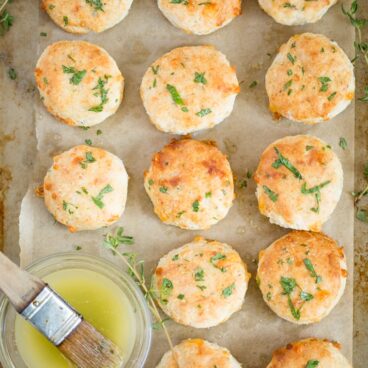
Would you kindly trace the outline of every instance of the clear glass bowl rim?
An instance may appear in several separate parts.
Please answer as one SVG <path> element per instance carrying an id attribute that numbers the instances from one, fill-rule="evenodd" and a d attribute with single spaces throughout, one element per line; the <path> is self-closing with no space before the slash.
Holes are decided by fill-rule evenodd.
<path id="1" fill-rule="evenodd" d="M 100 273 L 109 278 L 119 286 L 125 294 L 127 290 L 134 298 L 133 300 L 129 299 L 133 307 L 140 316 L 140 320 L 141 328 L 137 328 L 136 340 L 131 354 L 128 360 L 124 365 L 124 368 L 143 368 L 151 347 L 152 331 L 152 326 L 151 315 L 145 299 L 140 289 L 128 274 L 124 270 L 120 269 L 113 263 L 105 258 L 83 253 L 78 253 L 74 252 L 61 252 L 46 256 L 36 260 L 26 267 L 25 269 L 30 272 L 41 277 L 59 270 L 71 268 L 85 268 Z M 3 364 L 3 368 L 17 368 L 13 361 L 4 338 L 5 328 L 5 322 L 11 306 L 8 300 L 5 296 L 0 296 L 0 363 Z"/>

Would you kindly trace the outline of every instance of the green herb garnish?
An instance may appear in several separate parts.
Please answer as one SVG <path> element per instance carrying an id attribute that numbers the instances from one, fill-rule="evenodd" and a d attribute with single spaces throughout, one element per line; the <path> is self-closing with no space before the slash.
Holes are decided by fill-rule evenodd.
<path id="1" fill-rule="evenodd" d="M 329 86 L 328 83 L 332 81 L 331 80 L 328 76 L 321 76 L 323 77 L 319 77 L 318 79 L 321 83 L 320 91 L 323 92 L 327 91 Z"/>
<path id="2" fill-rule="evenodd" d="M 327 97 L 328 101 L 332 101 L 335 96 L 336 96 L 337 92 L 334 92 L 332 93 Z"/>
<path id="3" fill-rule="evenodd" d="M 274 162 L 272 165 L 273 168 L 277 169 L 281 166 L 283 166 L 285 167 L 294 174 L 295 177 L 300 180 L 302 179 L 302 175 L 301 174 L 296 167 L 292 165 L 288 159 L 281 154 L 277 147 L 274 147 L 274 149 L 278 156 L 278 159 L 274 161 Z"/>
<path id="4" fill-rule="evenodd" d="M 263 189 L 264 191 L 273 202 L 276 202 L 278 198 L 278 194 L 274 192 L 269 188 L 267 186 L 263 185 Z"/>
<path id="5" fill-rule="evenodd" d="M 168 91 L 169 92 L 174 103 L 179 106 L 183 106 L 185 105 L 183 100 L 182 99 L 175 86 L 169 84 L 168 83 L 166 87 Z"/>
<path id="6" fill-rule="evenodd" d="M 17 77 L 17 73 L 15 69 L 13 68 L 9 68 L 8 71 L 8 75 L 11 80 L 15 80 Z"/>
<path id="7" fill-rule="evenodd" d="M 87 4 L 88 4 L 93 7 L 96 11 L 100 11 L 104 12 L 103 5 L 104 5 L 101 0 L 85 0 Z"/>
<path id="8" fill-rule="evenodd" d="M 14 20 L 14 18 L 5 8 L 8 3 L 10 3 L 10 1 L 9 0 L 5 0 L 0 6 L 0 36 L 2 36 L 9 31 L 9 30 L 13 24 Z"/>
<path id="9" fill-rule="evenodd" d="M 231 296 L 233 292 L 233 291 L 235 288 L 235 284 L 233 283 L 227 287 L 226 288 L 222 290 L 222 296 L 226 298 Z"/>
<path id="10" fill-rule="evenodd" d="M 110 76 L 105 75 L 103 80 L 100 76 L 98 79 L 97 85 L 92 89 L 98 91 L 94 94 L 97 98 L 98 95 L 100 98 L 100 104 L 92 107 L 88 110 L 90 111 L 97 112 L 102 112 L 104 106 L 108 101 L 107 95 L 109 90 L 105 88 L 106 83 L 107 83 Z"/>
<path id="11" fill-rule="evenodd" d="M 197 268 L 194 274 L 194 277 L 195 281 L 199 282 L 200 281 L 204 281 L 204 270 L 202 268 L 198 268 L 198 270 Z"/>
<path id="12" fill-rule="evenodd" d="M 307 269 L 310 273 L 311 277 L 315 278 L 315 281 L 317 284 L 321 282 L 322 281 L 322 277 L 318 275 L 317 274 L 311 261 L 307 258 L 306 257 L 303 261 L 304 264 Z"/>
<path id="13" fill-rule="evenodd" d="M 296 58 L 292 55 L 289 53 L 288 52 L 287 57 L 292 64 L 294 65 L 296 60 Z"/>
<path id="14" fill-rule="evenodd" d="M 197 116 L 202 117 L 203 117 L 211 113 L 212 111 L 211 109 L 207 108 L 203 109 L 200 110 L 200 111 L 196 113 Z"/>
<path id="15" fill-rule="evenodd" d="M 67 74 L 72 74 L 72 76 L 69 81 L 71 83 L 69 84 L 77 85 L 81 82 L 85 75 L 86 75 L 87 71 L 85 70 L 77 71 L 74 67 L 70 67 L 63 65 L 62 66 L 63 72 Z"/>
<path id="16" fill-rule="evenodd" d="M 253 88 L 257 86 L 258 82 L 256 81 L 252 81 L 250 85 L 249 84 L 249 88 Z"/>
<path id="17" fill-rule="evenodd" d="M 163 278 L 162 283 L 160 290 L 160 298 L 162 303 L 167 304 L 168 300 L 167 299 L 171 294 L 174 287 L 172 281 L 166 278 Z"/>
<path id="18" fill-rule="evenodd" d="M 84 160 L 80 162 L 80 166 L 84 169 L 86 169 L 88 165 L 88 164 L 96 162 L 96 160 L 93 155 L 92 152 L 86 152 L 85 156 L 85 160 Z"/>
<path id="19" fill-rule="evenodd" d="M 195 72 L 194 81 L 196 83 L 207 84 L 207 79 L 205 77 L 205 72 L 201 73 Z"/>
<path id="20" fill-rule="evenodd" d="M 195 200 L 192 204 L 192 208 L 193 212 L 199 212 L 199 210 L 200 204 L 198 200 Z"/>
<path id="21" fill-rule="evenodd" d="M 319 361 L 317 360 L 309 360 L 306 365 L 305 368 L 315 368 L 319 365 Z"/>
<path id="22" fill-rule="evenodd" d="M 320 190 L 330 183 L 332 181 L 326 181 L 316 186 L 309 188 L 306 187 L 306 182 L 304 182 L 301 188 L 301 192 L 304 194 L 314 194 L 316 202 L 316 206 L 312 208 L 311 207 L 311 211 L 316 212 L 314 213 L 319 213 L 320 208 L 321 196 Z"/>
<path id="23" fill-rule="evenodd" d="M 339 145 L 343 150 L 347 150 L 346 149 L 348 146 L 347 140 L 344 137 L 340 137 L 339 141 Z"/>
<path id="24" fill-rule="evenodd" d="M 218 253 L 210 258 L 210 262 L 214 267 L 219 269 L 222 272 L 226 272 L 226 271 L 225 267 L 219 267 L 218 264 L 219 261 L 226 259 L 226 255 L 219 253 Z"/>
<path id="25" fill-rule="evenodd" d="M 165 186 L 161 186 L 159 189 L 160 192 L 163 193 L 167 193 L 168 189 L 169 188 Z"/>
<path id="26" fill-rule="evenodd" d="M 104 206 L 103 199 L 104 195 L 113 191 L 113 189 L 110 184 L 108 184 L 100 191 L 96 197 L 91 197 L 96 206 L 100 208 L 101 210 Z"/>

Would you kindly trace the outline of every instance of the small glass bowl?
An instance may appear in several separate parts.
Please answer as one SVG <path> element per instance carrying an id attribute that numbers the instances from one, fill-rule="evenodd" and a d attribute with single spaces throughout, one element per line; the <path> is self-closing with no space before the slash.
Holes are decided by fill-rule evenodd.
<path id="1" fill-rule="evenodd" d="M 74 252 L 66 252 L 52 255 L 36 261 L 26 268 L 31 273 L 41 278 L 60 270 L 71 269 L 77 268 L 90 270 L 109 278 L 119 287 L 129 300 L 135 313 L 136 321 L 136 337 L 130 357 L 124 362 L 123 368 L 142 368 L 146 360 L 150 348 L 152 331 L 151 324 L 151 316 L 146 301 L 139 288 L 129 276 L 112 263 L 104 259 L 82 254 L 77 254 Z M 0 298 L 0 330 L 1 334 L 0 343 L 0 362 L 4 368 L 27 368 L 17 348 L 15 341 L 15 322 L 16 312 L 5 297 Z"/>

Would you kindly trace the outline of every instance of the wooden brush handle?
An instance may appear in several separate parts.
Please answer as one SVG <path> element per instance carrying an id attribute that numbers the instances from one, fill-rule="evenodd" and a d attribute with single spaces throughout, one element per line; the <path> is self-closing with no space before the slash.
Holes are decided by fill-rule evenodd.
<path id="1" fill-rule="evenodd" d="M 0 290 L 3 291 L 17 311 L 20 312 L 35 298 L 44 287 L 45 283 L 38 278 L 21 269 L 11 261 L 0 251 Z"/>

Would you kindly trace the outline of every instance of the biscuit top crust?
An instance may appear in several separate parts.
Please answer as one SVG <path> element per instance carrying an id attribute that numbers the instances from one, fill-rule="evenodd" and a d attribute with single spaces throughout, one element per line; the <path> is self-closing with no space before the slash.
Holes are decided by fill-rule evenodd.
<path id="1" fill-rule="evenodd" d="M 112 27 L 122 20 L 127 15 L 133 0 L 46 0 L 42 0 L 42 7 L 56 24 L 68 32 L 79 34 L 84 34 L 89 32 L 89 31 L 100 32 Z"/>
<path id="2" fill-rule="evenodd" d="M 157 298 L 163 310 L 178 323 L 199 328 L 207 328 L 218 324 L 228 319 L 230 315 L 239 309 L 243 303 L 249 277 L 247 270 L 238 253 L 228 245 L 217 241 L 207 240 L 201 237 L 197 237 L 192 242 L 170 252 L 160 260 L 154 275 L 154 288 L 158 293 Z"/>
<path id="3" fill-rule="evenodd" d="M 234 197 L 234 188 L 232 172 L 226 156 L 215 146 L 210 142 L 197 141 L 192 139 L 184 139 L 173 141 L 153 156 L 151 166 L 145 174 L 145 188 L 153 203 L 155 212 L 163 222 L 174 224 L 183 228 L 206 228 L 222 219 L 227 213 L 232 204 Z"/>
<path id="4" fill-rule="evenodd" d="M 329 120 L 335 109 L 339 109 L 339 105 L 345 101 L 351 101 L 354 97 L 354 80 L 353 67 L 349 59 L 340 47 L 323 35 L 305 33 L 291 37 L 287 43 L 281 46 L 279 52 L 266 75 L 266 88 L 269 99 L 271 112 L 296 121 L 311 123 Z"/>
<path id="5" fill-rule="evenodd" d="M 291 343 L 284 347 L 277 350 L 273 353 L 272 361 L 266 368 L 293 368 L 297 367 L 308 368 L 351 368 L 351 366 L 345 357 L 340 353 L 340 346 L 338 343 L 320 339 L 312 338 L 307 339 Z"/>
<path id="6" fill-rule="evenodd" d="M 68 125 L 89 126 L 99 123 L 116 110 L 122 99 L 124 83 L 124 79 L 115 62 L 105 50 L 96 45 L 83 41 L 59 41 L 47 47 L 42 54 L 39 59 L 34 73 L 37 85 L 44 103 L 50 112 Z"/>
<path id="7" fill-rule="evenodd" d="M 179 362 L 180 367 L 194 368 L 207 368 L 211 367 L 226 368 L 241 368 L 240 364 L 234 359 L 228 350 L 217 345 L 201 339 L 187 339 L 174 347 L 174 352 L 176 356 L 177 362 L 175 360 L 171 351 L 166 353 L 156 368 L 177 368 Z"/>
<path id="8" fill-rule="evenodd" d="M 306 323 L 317 322 L 329 312 L 341 295 L 347 275 L 347 269 L 343 248 L 338 247 L 334 240 L 321 233 L 314 233 L 303 231 L 292 231 L 260 252 L 257 279 L 266 303 L 280 316 L 294 322 L 302 322 Z"/>
<path id="9" fill-rule="evenodd" d="M 171 20 L 173 24 L 183 29 L 188 33 L 203 34 L 207 34 L 212 32 L 225 25 L 241 13 L 241 0 L 213 0 L 209 1 L 195 0 L 158 0 L 159 7 L 167 17 Z"/>
<path id="10" fill-rule="evenodd" d="M 96 229 L 100 227 L 110 225 L 119 219 L 124 210 L 127 194 L 128 177 L 122 161 L 116 156 L 100 148 L 83 145 L 77 146 L 54 157 L 53 162 L 44 179 L 44 197 L 46 206 L 56 220 L 67 226 L 70 231 L 89 230 Z"/>
<path id="11" fill-rule="evenodd" d="M 335 207 L 341 195 L 343 176 L 341 163 L 329 145 L 315 137 L 304 135 L 299 135 L 281 138 L 268 146 L 261 156 L 259 165 L 254 175 L 255 180 L 258 186 L 257 191 L 260 213 L 273 218 L 273 222 L 279 223 L 275 218 L 282 218 L 287 227 L 295 228 L 296 225 L 303 226 L 303 230 L 319 231 Z"/>
<path id="12" fill-rule="evenodd" d="M 217 124 L 231 113 L 235 97 L 240 90 L 235 71 L 231 66 L 224 55 L 211 46 L 177 47 L 154 62 L 144 75 L 140 90 L 144 106 L 152 121 L 157 128 L 164 131 L 179 134 L 186 134 L 194 131 L 211 127 Z"/>

